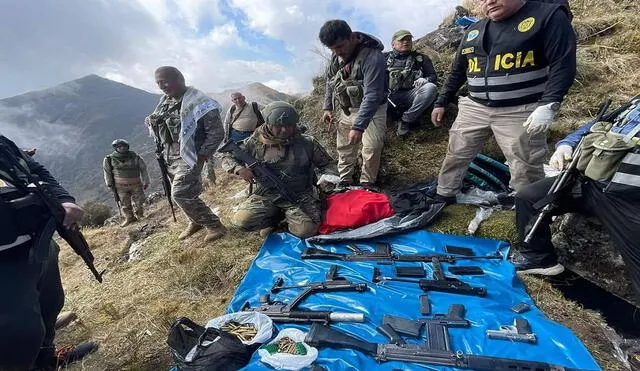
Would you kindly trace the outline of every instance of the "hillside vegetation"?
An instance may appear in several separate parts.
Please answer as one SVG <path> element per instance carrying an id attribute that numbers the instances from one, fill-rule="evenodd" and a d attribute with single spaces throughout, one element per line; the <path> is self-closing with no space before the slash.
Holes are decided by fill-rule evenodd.
<path id="1" fill-rule="evenodd" d="M 177 236 L 186 224 L 185 217 L 179 216 L 179 223 L 172 223 L 164 200 L 152 207 L 147 219 L 125 230 L 112 226 L 85 230 L 99 266 L 108 268 L 103 285 L 94 282 L 80 259 L 65 246 L 61 255 L 63 281 L 67 294 L 66 309 L 77 311 L 81 320 L 58 333 L 58 345 L 69 345 L 81 340 L 92 339 L 101 343 L 101 349 L 72 370 L 159 370 L 170 364 L 171 358 L 165 342 L 168 327 L 176 317 L 185 316 L 201 323 L 223 313 L 239 282 L 261 244 L 258 235 L 232 231 L 219 241 L 206 246 L 201 243 L 203 235 L 199 234 L 184 242 L 177 241 Z M 552 137 L 557 138 L 591 117 L 603 99 L 609 97 L 619 103 L 640 90 L 640 35 L 640 30 L 634 18 L 640 9 L 637 0 L 578 0 L 570 2 L 575 15 L 574 25 L 579 36 L 579 75 L 563 107 L 559 124 L 554 129 Z M 424 127 L 404 141 L 397 140 L 390 126 L 381 180 L 385 188 L 434 177 L 437 173 L 446 148 L 447 135 L 446 128 L 434 129 L 428 122 Z M 623 370 L 622 364 L 614 358 L 611 345 L 603 330 L 603 322 L 600 316 L 564 299 L 560 293 L 543 280 L 528 277 L 525 282 L 531 296 L 539 307 L 552 319 L 572 329 L 585 344 L 605 370 Z M 216 185 L 205 192 L 204 198 L 211 207 L 217 210 L 227 225 L 234 206 L 240 201 L 231 196 L 244 188 L 243 181 L 221 174 Z M 323 82 L 321 77 L 314 79 L 315 90 L 308 97 L 296 102 L 311 133 L 332 148 L 333 136 L 328 136 L 320 124 Z M 449 233 L 463 233 L 475 210 L 464 206 L 448 207 L 432 229 Z M 512 212 L 505 211 L 493 216 L 479 229 L 479 236 L 516 241 Z M 433 57 L 439 71 L 447 71 L 453 51 L 425 50 Z M 128 261 L 128 250 L 134 240 L 142 241 L 137 260 Z M 488 144 L 487 151 L 496 149 Z"/>

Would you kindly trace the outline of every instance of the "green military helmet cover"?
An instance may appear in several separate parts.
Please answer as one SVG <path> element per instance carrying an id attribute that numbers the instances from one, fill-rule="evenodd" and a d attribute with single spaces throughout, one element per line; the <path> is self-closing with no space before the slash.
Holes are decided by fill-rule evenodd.
<path id="1" fill-rule="evenodd" d="M 293 126 L 297 124 L 299 120 L 299 116 L 295 108 L 290 104 L 286 102 L 282 101 L 276 101 L 265 106 L 261 112 L 267 125 L 286 126 Z"/>
<path id="2" fill-rule="evenodd" d="M 404 38 L 408 36 L 410 36 L 412 39 L 413 37 L 411 33 L 407 30 L 402 29 L 404 30 L 399 30 L 394 33 L 392 39 L 392 41 L 402 40 Z"/>
<path id="3" fill-rule="evenodd" d="M 117 139 L 112 142 L 112 146 L 114 149 L 119 145 L 124 145 L 128 148 L 130 147 L 129 142 L 123 139 Z"/>

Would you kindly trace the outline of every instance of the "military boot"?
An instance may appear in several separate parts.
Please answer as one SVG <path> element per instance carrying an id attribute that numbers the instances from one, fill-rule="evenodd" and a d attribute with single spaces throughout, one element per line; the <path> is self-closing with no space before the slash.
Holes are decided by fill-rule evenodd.
<path id="1" fill-rule="evenodd" d="M 179 240 L 183 240 L 194 234 L 203 228 L 203 226 L 192 222 L 190 222 L 187 228 L 180 234 L 178 238 Z"/>
<path id="2" fill-rule="evenodd" d="M 121 227 L 125 227 L 133 223 L 138 221 L 138 220 L 132 213 L 131 215 L 127 215 L 125 221 L 119 226 Z"/>
<path id="3" fill-rule="evenodd" d="M 204 239 L 204 242 L 211 242 L 220 238 L 226 234 L 227 230 L 227 229 L 224 225 L 220 224 L 217 225 L 205 227 L 207 232 L 206 235 Z"/>

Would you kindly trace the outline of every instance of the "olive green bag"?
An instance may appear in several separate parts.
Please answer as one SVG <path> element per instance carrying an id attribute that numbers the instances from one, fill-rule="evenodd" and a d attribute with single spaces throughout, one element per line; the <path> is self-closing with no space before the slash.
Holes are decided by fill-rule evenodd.
<path id="1" fill-rule="evenodd" d="M 637 145 L 637 139 L 630 135 L 624 135 L 616 133 L 610 131 L 612 124 L 605 122 L 598 122 L 591 127 L 591 133 L 585 136 L 582 143 L 580 157 L 577 164 L 577 169 L 586 176 L 597 181 L 603 181 L 610 180 L 613 176 L 620 162 L 625 156 L 629 152 Z"/>

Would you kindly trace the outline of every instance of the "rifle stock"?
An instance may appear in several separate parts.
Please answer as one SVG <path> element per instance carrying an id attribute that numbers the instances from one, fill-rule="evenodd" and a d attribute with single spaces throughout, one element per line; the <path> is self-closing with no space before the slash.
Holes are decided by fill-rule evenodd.
<path id="1" fill-rule="evenodd" d="M 172 215 L 174 223 L 177 221 L 175 213 L 175 209 L 173 203 L 171 195 L 171 180 L 168 171 L 167 164 L 164 158 L 161 144 L 158 141 L 156 144 L 157 148 L 155 153 L 161 174 L 161 178 L 163 189 L 169 205 Z"/>

